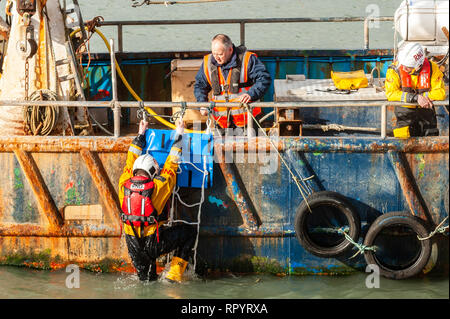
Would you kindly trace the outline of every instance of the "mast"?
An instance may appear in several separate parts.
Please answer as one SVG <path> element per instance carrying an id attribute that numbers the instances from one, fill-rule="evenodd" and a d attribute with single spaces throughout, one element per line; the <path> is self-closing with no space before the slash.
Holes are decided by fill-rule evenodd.
<path id="1" fill-rule="evenodd" d="M 63 15 L 58 0 L 15 0 L 10 10 L 12 19 L 7 48 L 4 53 L 3 72 L 0 82 L 0 100 L 64 100 L 85 99 L 82 91 L 76 89 L 77 74 L 75 68 L 76 63 L 70 53 Z M 7 106 L 0 111 L 0 135 L 4 136 L 17 135 L 74 135 L 73 121 L 66 107 L 55 107 L 51 109 L 36 109 Z M 75 115 L 78 122 L 87 122 L 86 113 L 77 111 Z M 44 123 L 35 123 L 37 111 L 46 116 Z"/>

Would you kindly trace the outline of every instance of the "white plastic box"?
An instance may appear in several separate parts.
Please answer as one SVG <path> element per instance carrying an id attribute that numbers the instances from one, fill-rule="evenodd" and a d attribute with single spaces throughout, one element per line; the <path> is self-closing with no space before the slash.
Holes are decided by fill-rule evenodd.
<path id="1" fill-rule="evenodd" d="M 448 41 L 442 30 L 444 26 L 449 30 L 449 1 L 441 1 L 411 0 L 404 0 L 396 11 L 394 17 L 395 28 L 404 41 L 410 41 L 425 42 L 429 45 L 447 45 Z"/>

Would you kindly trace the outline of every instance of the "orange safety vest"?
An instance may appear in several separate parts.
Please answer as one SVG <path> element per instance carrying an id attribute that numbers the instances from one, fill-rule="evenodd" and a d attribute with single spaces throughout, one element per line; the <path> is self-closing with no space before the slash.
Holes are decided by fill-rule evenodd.
<path id="1" fill-rule="evenodd" d="M 422 67 L 419 73 L 417 81 L 417 87 L 413 88 L 411 76 L 408 72 L 405 71 L 402 65 L 399 67 L 396 66 L 396 63 L 390 67 L 396 71 L 399 76 L 401 83 L 401 88 L 403 92 L 414 93 L 422 94 L 422 93 L 430 91 L 431 87 L 431 80 L 432 70 L 430 62 L 426 59 L 425 59 Z"/>
<path id="2" fill-rule="evenodd" d="M 211 86 L 213 90 L 212 101 L 220 103 L 223 102 L 234 102 L 239 101 L 240 94 L 241 95 L 248 92 L 252 85 L 248 80 L 248 64 L 251 56 L 257 54 L 247 51 L 245 51 L 239 54 L 240 47 L 237 47 L 238 52 L 237 53 L 241 63 L 240 68 L 234 68 L 229 70 L 227 79 L 224 78 L 221 68 L 213 66 L 211 59 L 211 54 L 205 55 L 203 63 L 205 76 L 208 82 Z M 242 127 L 246 125 L 247 121 L 247 111 L 243 108 L 235 107 L 230 109 L 230 115 L 232 115 L 233 121 L 237 127 Z M 212 116 L 222 128 L 228 128 L 228 113 L 226 107 L 219 107 L 215 106 L 212 112 Z M 253 108 L 252 115 L 256 116 L 261 113 L 261 108 Z"/>

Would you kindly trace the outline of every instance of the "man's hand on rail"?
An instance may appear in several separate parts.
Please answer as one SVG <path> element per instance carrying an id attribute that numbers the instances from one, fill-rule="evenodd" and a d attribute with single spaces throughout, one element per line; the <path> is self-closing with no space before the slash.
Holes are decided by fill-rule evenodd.
<path id="1" fill-rule="evenodd" d="M 418 97 L 417 101 L 420 107 L 425 108 L 431 108 L 433 107 L 433 103 L 431 99 L 422 95 L 418 95 Z"/>
<path id="2" fill-rule="evenodd" d="M 251 98 L 249 94 L 246 93 L 240 96 L 240 100 L 238 100 L 242 103 L 249 103 L 251 100 Z"/>

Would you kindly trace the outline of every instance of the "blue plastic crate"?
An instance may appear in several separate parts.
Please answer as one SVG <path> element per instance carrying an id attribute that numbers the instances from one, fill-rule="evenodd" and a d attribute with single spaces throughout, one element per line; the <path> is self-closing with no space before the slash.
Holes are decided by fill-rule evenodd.
<path id="1" fill-rule="evenodd" d="M 204 188 L 210 188 L 213 184 L 213 134 L 185 133 L 182 139 L 182 157 L 177 176 L 177 186 L 183 187 L 201 188 L 204 177 L 203 171 L 205 162 L 208 174 L 205 178 Z M 168 130 L 148 129 L 145 134 L 146 140 L 146 146 L 142 153 L 147 153 L 153 156 L 157 161 L 161 168 L 163 167 L 174 141 L 175 130 Z"/>

